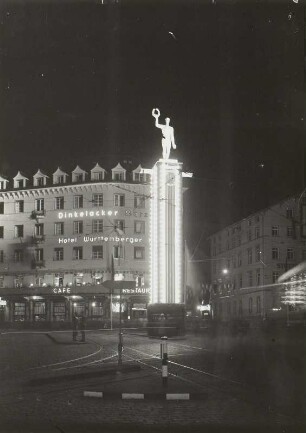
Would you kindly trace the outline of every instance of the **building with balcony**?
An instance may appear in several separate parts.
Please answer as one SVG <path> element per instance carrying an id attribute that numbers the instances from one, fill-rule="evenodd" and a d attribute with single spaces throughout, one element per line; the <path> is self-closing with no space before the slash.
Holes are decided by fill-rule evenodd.
<path id="1" fill-rule="evenodd" d="M 279 311 L 282 307 L 281 287 L 278 283 L 279 277 L 285 272 L 306 259 L 306 229 L 305 218 L 306 198 L 305 193 L 289 198 L 268 208 L 259 211 L 236 223 L 226 227 L 209 237 L 210 247 L 211 277 L 211 301 L 213 317 L 222 321 L 228 321 L 234 319 L 246 319 L 254 323 L 273 317 L 274 311 Z"/>
<path id="2" fill-rule="evenodd" d="M 12 180 L 0 175 L 0 320 L 6 322 L 70 322 L 73 314 L 85 314 L 90 320 L 109 320 L 111 315 L 119 311 L 118 295 L 103 285 L 105 281 L 113 279 L 127 282 L 122 305 L 122 310 L 126 318 L 141 317 L 149 297 L 149 231 L 151 170 L 139 166 L 134 169 L 119 163 L 114 167 L 104 168 L 97 163 L 89 172 L 78 166 L 70 173 L 59 167 L 52 173 L 48 175 L 39 170 L 31 177 L 19 172 Z"/>

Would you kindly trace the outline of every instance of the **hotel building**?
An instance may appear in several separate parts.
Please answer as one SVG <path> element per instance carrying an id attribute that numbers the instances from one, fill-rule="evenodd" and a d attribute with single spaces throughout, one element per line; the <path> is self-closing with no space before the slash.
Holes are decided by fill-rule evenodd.
<path id="1" fill-rule="evenodd" d="M 102 284 L 107 280 L 120 280 L 128 282 L 123 290 L 122 307 L 124 318 L 137 318 L 143 315 L 149 298 L 150 287 L 149 264 L 150 260 L 149 243 L 151 169 L 143 169 L 140 165 L 133 170 L 125 168 L 124 163 L 119 163 L 108 172 L 97 163 L 88 173 L 78 166 L 70 174 L 59 168 L 50 177 L 40 170 L 29 179 L 20 171 L 11 181 L 0 175 L 0 322 L 70 322 L 73 314 L 85 314 L 89 320 L 109 320 L 111 315 L 119 311 L 118 293 L 113 292 Z"/>

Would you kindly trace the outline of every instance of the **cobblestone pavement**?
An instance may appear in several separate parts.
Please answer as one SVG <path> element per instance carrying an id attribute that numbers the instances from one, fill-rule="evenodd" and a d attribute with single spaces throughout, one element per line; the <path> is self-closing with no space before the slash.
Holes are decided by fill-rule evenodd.
<path id="1" fill-rule="evenodd" d="M 222 391 L 222 386 L 215 389 L 208 387 L 197 400 L 183 401 L 167 401 L 155 396 L 148 400 L 138 401 L 122 401 L 113 393 L 128 392 L 161 393 L 170 392 L 180 392 L 199 393 L 199 389 L 193 382 L 183 381 L 173 376 L 169 377 L 166 389 L 162 384 L 160 371 L 154 370 L 145 356 L 138 357 L 144 361 L 139 372 L 123 373 L 114 372 L 106 376 L 51 383 L 40 386 L 29 386 L 29 380 L 42 374 L 41 369 L 33 368 L 48 365 L 62 363 L 66 366 L 70 366 L 70 360 L 74 359 L 71 366 L 81 358 L 87 361 L 108 358 L 112 353 L 116 344 L 116 337 L 97 336 L 91 335 L 85 344 L 70 344 L 70 335 L 57 333 L 52 340 L 43 334 L 0 335 L 0 377 L 2 382 L 0 392 L 0 433 L 46 431 L 67 433 L 89 431 L 134 431 L 166 429 L 168 431 L 219 431 L 278 431 L 283 433 L 303 431 L 302 421 L 290 416 L 282 414 L 268 406 L 248 400 L 243 401 L 239 396 Z M 177 341 L 177 356 L 187 356 L 190 347 L 203 347 L 202 342 L 195 337 L 184 341 Z M 158 342 L 149 342 L 140 338 L 133 348 L 149 354 L 149 347 L 152 353 L 158 352 Z M 85 390 L 102 391 L 113 394 L 115 398 L 87 398 L 82 395 Z M 42 368 L 44 375 L 55 375 L 55 370 Z M 132 337 L 127 336 L 124 343 L 132 347 Z M 115 359 L 109 358 L 108 365 L 116 365 Z M 106 347 L 108 341 L 111 347 Z"/>

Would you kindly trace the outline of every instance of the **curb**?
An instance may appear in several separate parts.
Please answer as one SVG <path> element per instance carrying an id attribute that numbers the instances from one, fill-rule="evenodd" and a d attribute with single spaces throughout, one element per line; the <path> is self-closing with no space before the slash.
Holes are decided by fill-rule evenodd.
<path id="1" fill-rule="evenodd" d="M 104 376 L 104 375 L 122 373 L 127 373 L 141 370 L 141 367 L 138 365 L 127 365 L 120 368 L 116 368 L 112 367 L 111 368 L 105 367 L 99 370 L 83 372 L 76 373 L 70 374 L 63 374 L 55 376 L 55 375 L 51 376 L 36 378 L 30 380 L 28 384 L 31 386 L 40 385 L 51 383 L 74 380 L 86 378 Z"/>
<path id="2" fill-rule="evenodd" d="M 185 401 L 188 400 L 201 400 L 207 398 L 208 394 L 204 393 L 106 393 L 98 391 L 83 391 L 83 397 L 96 398 L 118 400 L 118 399 L 123 400 L 172 400 L 176 401 L 181 400 Z"/>

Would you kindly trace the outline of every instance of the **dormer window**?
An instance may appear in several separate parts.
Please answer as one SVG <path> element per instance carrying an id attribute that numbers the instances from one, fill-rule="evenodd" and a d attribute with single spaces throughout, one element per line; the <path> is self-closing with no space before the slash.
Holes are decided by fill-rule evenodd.
<path id="1" fill-rule="evenodd" d="M 125 181 L 126 179 L 126 171 L 118 162 L 117 166 L 112 169 L 112 180 L 119 181 Z"/>
<path id="2" fill-rule="evenodd" d="M 0 177 L 0 190 L 2 190 L 6 189 L 8 181 L 8 180 L 1 176 Z"/>
<path id="3" fill-rule="evenodd" d="M 23 175 L 19 170 L 17 174 L 13 179 L 14 179 L 14 188 L 25 188 L 29 179 Z"/>
<path id="4" fill-rule="evenodd" d="M 48 176 L 47 176 L 43 173 L 39 169 L 35 175 L 33 177 L 33 185 L 36 186 L 43 187 L 41 186 L 46 186 Z"/>
<path id="5" fill-rule="evenodd" d="M 91 180 L 94 181 L 102 181 L 106 178 L 105 177 L 106 170 L 104 169 L 97 163 L 93 169 L 91 171 Z"/>
<path id="6" fill-rule="evenodd" d="M 66 183 L 68 175 L 59 168 L 58 168 L 54 174 L 53 172 L 53 183 L 56 184 L 62 184 Z"/>
<path id="7" fill-rule="evenodd" d="M 72 173 L 72 182 L 76 183 L 80 182 L 84 182 L 87 173 L 77 165 L 73 172 Z"/>

